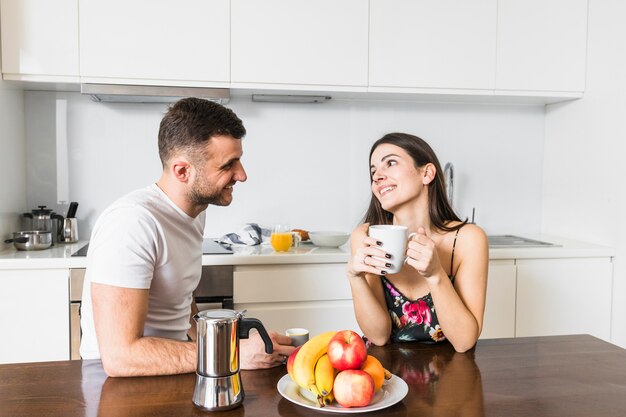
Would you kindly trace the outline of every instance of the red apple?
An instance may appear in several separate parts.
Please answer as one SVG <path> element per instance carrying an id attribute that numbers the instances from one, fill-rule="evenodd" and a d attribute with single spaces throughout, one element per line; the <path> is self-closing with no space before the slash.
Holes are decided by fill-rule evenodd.
<path id="1" fill-rule="evenodd" d="M 350 330 L 344 330 L 336 333 L 329 341 L 327 354 L 332 365 L 336 370 L 341 371 L 351 369 L 360 369 L 367 358 L 367 349 L 363 340 L 358 334 Z"/>
<path id="2" fill-rule="evenodd" d="M 333 389 L 333 393 L 336 401 L 343 407 L 360 407 L 369 405 L 374 395 L 375 389 L 373 378 L 367 372 L 360 370 L 346 370 L 339 373 L 334 380 Z"/>
<path id="3" fill-rule="evenodd" d="M 288 373 L 290 375 L 291 379 L 295 381 L 294 375 L 293 372 L 293 366 L 296 356 L 302 345 L 298 347 L 297 347 L 289 356 L 286 364 Z"/>

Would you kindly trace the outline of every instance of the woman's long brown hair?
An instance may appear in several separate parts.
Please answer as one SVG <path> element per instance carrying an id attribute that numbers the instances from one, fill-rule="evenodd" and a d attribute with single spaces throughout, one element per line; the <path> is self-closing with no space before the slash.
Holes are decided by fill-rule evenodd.
<path id="1" fill-rule="evenodd" d="M 461 221 L 449 203 L 445 190 L 445 181 L 443 177 L 441 166 L 432 148 L 422 138 L 404 133 L 390 133 L 378 140 L 372 145 L 369 156 L 368 165 L 374 151 L 380 144 L 392 144 L 405 150 L 412 158 L 416 167 L 419 168 L 431 162 L 436 168 L 435 179 L 428 185 L 428 195 L 429 215 L 431 224 L 438 229 L 446 232 L 460 229 L 468 220 Z M 379 201 L 372 192 L 371 200 L 363 221 L 372 224 L 393 224 L 393 214 L 383 209 Z M 454 226 L 449 226 L 450 222 L 462 222 Z M 373 178 L 370 174 L 370 183 Z"/>

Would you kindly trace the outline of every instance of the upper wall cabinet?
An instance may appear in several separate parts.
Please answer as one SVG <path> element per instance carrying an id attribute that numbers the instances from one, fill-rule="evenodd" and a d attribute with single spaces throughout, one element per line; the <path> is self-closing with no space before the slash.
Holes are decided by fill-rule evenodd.
<path id="1" fill-rule="evenodd" d="M 230 23 L 229 0 L 181 0 L 174 2 L 167 1 L 139 0 L 128 1 L 122 0 L 80 0 L 80 54 L 81 76 L 83 82 L 156 85 L 214 87 L 228 87 L 230 71 Z"/>
<path id="2" fill-rule="evenodd" d="M 330 88 L 335 91 L 365 91 L 367 84 L 368 62 L 368 0 L 263 0 L 231 0 L 231 22 L 231 75 L 232 87 L 321 90 Z"/>
<path id="3" fill-rule="evenodd" d="M 371 91 L 393 91 L 397 88 L 422 89 L 468 89 L 493 90 L 495 77 L 497 0 L 476 0 L 472 1 L 456 0 L 370 0 L 370 30 L 369 83 Z"/>
<path id="4" fill-rule="evenodd" d="M 42 81 L 47 82 L 78 82 L 79 70 L 78 11 L 78 0 L 0 0 L 2 52 L 2 71 L 4 80 Z"/>
<path id="5" fill-rule="evenodd" d="M 583 96 L 585 84 L 587 19 L 587 0 L 368 0 L 180 0 L 176 2 L 161 0 L 0 0 L 3 77 L 8 80 L 99 83 L 231 88 L 246 93 L 263 90 L 296 91 L 319 91 L 347 98 L 449 99 L 476 102 L 549 103 Z"/>
<path id="6" fill-rule="evenodd" d="M 498 43 L 496 89 L 502 90 L 578 92 L 583 93 L 585 85 L 586 43 L 587 29 L 587 0 L 498 0 Z"/>

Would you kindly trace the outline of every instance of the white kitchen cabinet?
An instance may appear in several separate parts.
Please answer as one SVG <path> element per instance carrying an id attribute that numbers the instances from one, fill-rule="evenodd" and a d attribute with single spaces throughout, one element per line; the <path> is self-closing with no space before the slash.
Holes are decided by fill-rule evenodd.
<path id="1" fill-rule="evenodd" d="M 260 319 L 268 330 L 273 330 L 283 333 L 289 327 L 305 327 L 313 335 L 332 330 L 350 329 L 360 332 L 353 310 L 350 289 L 345 274 L 345 263 L 333 264 L 262 265 L 248 266 L 236 266 L 234 272 L 233 299 L 237 310 L 247 309 L 246 316 Z"/>
<path id="2" fill-rule="evenodd" d="M 478 0 L 474 1 L 452 0 L 429 1 L 425 0 L 370 0 L 370 34 L 369 79 L 370 91 L 394 91 L 388 88 L 436 89 L 493 90 L 495 78 L 497 0 Z"/>
<path id="3" fill-rule="evenodd" d="M 367 85 L 368 63 L 368 0 L 343 0 L 338 2 L 333 0 L 231 0 L 231 51 L 231 75 L 232 87 L 246 87 L 303 90 L 318 90 L 331 88 L 336 91 L 365 91 Z"/>
<path id="4" fill-rule="evenodd" d="M 78 83 L 79 75 L 78 0 L 1 0 L 0 4 L 2 51 L 2 67 L 3 79 L 8 80 L 72 83 Z"/>
<path id="5" fill-rule="evenodd" d="M 0 363 L 11 363 L 65 360 L 69 360 L 69 269 L 50 269 L 46 270 L 0 270 L 0 332 L 2 339 L 0 346 Z"/>
<path id="6" fill-rule="evenodd" d="M 212 87 L 228 87 L 230 72 L 230 0 L 181 0 L 176 2 L 145 0 L 124 1 L 120 0 L 80 0 L 80 73 L 82 82 L 128 84 Z"/>
<path id="7" fill-rule="evenodd" d="M 496 90 L 544 91 L 583 92 L 585 87 L 587 20 L 587 0 L 531 0 L 527 1 L 509 0 L 498 0 L 498 31 Z"/>
<path id="8" fill-rule="evenodd" d="M 588 334 L 610 341 L 611 307 L 612 301 L 612 265 L 611 258 L 580 258 L 576 259 L 530 259 L 517 261 L 517 298 L 516 337 L 572 334 Z"/>
<path id="9" fill-rule="evenodd" d="M 477 0 L 470 2 L 459 0 L 369 0 L 264 0 L 183 0 L 176 2 L 141 0 L 127 2 L 120 0 L 0 0 L 3 79 L 61 83 L 99 83 L 231 88 L 246 94 L 253 92 L 319 91 L 346 98 L 383 97 L 422 100 L 432 94 L 434 99 L 460 99 L 465 101 L 549 103 L 582 96 L 585 86 L 587 23 L 587 0 Z M 55 89 L 68 89 L 59 84 Z"/>
<path id="10" fill-rule="evenodd" d="M 508 337 L 515 337 L 516 303 L 516 266 L 514 260 L 491 260 L 489 264 L 487 294 L 481 339 Z"/>
<path id="11" fill-rule="evenodd" d="M 246 309 L 246 316 L 260 319 L 268 331 L 273 330 L 283 334 L 287 328 L 302 327 L 308 329 L 311 335 L 316 335 L 328 331 L 350 329 L 362 334 L 354 316 L 352 300 L 344 300 L 340 301 L 283 303 L 264 303 L 236 304 L 235 309 L 240 310 Z"/>

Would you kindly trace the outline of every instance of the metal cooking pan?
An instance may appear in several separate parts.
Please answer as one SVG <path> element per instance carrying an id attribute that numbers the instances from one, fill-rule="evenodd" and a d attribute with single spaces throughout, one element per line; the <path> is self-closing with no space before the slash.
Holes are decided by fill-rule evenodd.
<path id="1" fill-rule="evenodd" d="M 21 250 L 41 250 L 49 248 L 52 244 L 52 231 L 21 231 L 13 233 L 13 239 L 5 240 L 5 243 L 13 243 L 16 249 Z"/>

